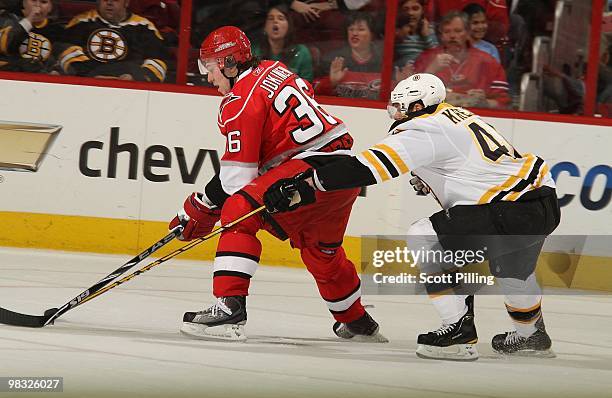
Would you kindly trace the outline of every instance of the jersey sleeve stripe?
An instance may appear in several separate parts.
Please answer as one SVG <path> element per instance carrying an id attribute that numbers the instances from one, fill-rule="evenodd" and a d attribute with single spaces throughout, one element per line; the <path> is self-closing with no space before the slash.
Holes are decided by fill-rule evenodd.
<path id="1" fill-rule="evenodd" d="M 521 168 L 519 172 L 519 177 L 522 179 L 518 182 L 523 181 L 523 179 L 526 174 L 527 176 L 527 170 L 531 169 L 535 160 L 535 158 L 532 154 L 528 154 L 527 159 L 528 157 L 528 161 L 525 162 Z M 515 186 L 509 191 L 515 191 L 508 196 L 507 200 L 512 201 L 516 200 L 519 196 L 520 195 L 520 191 L 517 192 L 513 189 L 517 187 Z M 495 199 L 492 201 L 496 201 Z"/>
<path id="2" fill-rule="evenodd" d="M 521 177 L 517 183 L 511 189 L 507 190 L 501 192 L 493 198 L 492 202 L 496 202 L 501 201 L 504 197 L 514 191 L 517 194 L 511 194 L 512 198 L 509 197 L 508 200 L 516 200 L 521 192 L 522 192 L 531 185 L 535 184 L 535 180 L 539 174 L 540 169 L 544 163 L 542 159 L 538 157 L 535 157 L 536 160 L 527 178 Z"/>
<path id="3" fill-rule="evenodd" d="M 389 146 L 385 144 L 379 144 L 374 146 L 384 151 L 393 161 L 399 168 L 400 172 L 403 174 L 408 173 L 409 169 L 405 163 L 399 155 L 394 149 Z"/>
<path id="4" fill-rule="evenodd" d="M 543 179 L 549 171 L 549 168 L 547 164 L 544 164 L 544 167 L 541 169 L 539 178 L 538 178 L 536 183 L 535 186 L 537 188 L 541 186 Z"/>
<path id="5" fill-rule="evenodd" d="M 158 79 L 163 82 L 165 80 L 167 67 L 165 63 L 159 59 L 146 59 L 142 66 L 146 68 L 152 72 Z"/>
<path id="6" fill-rule="evenodd" d="M 385 181 L 390 179 L 389 175 L 387 173 L 376 157 L 373 156 L 369 151 L 370 150 L 365 150 L 367 151 L 362 152 L 363 157 L 373 166 L 379 175 L 382 181 Z"/>
<path id="7" fill-rule="evenodd" d="M 381 152 L 379 150 L 371 149 L 370 148 L 370 152 L 374 154 L 383 164 L 391 176 L 393 178 L 394 178 L 400 175 L 398 171 L 391 161 Z"/>
<path id="8" fill-rule="evenodd" d="M 7 53 L 8 51 L 8 36 L 11 29 L 11 28 L 12 27 L 8 26 L 7 27 L 0 30 L 0 53 Z"/>
<path id="9" fill-rule="evenodd" d="M 482 204 L 489 203 L 492 197 L 497 193 L 505 190 L 509 188 L 516 183 L 516 181 L 525 176 L 532 165 L 535 159 L 534 155 L 530 154 L 526 154 L 525 161 L 518 174 L 511 176 L 502 184 L 491 188 L 479 199 L 478 204 Z"/>

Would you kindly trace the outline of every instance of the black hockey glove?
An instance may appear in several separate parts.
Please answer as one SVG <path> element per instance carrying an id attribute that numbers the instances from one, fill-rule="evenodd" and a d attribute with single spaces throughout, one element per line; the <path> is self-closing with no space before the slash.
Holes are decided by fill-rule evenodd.
<path id="1" fill-rule="evenodd" d="M 415 177 L 410 179 L 410 183 L 418 196 L 425 196 L 429 194 L 430 193 L 430 189 L 424 181 L 419 177 L 411 171 L 411 175 Z"/>
<path id="2" fill-rule="evenodd" d="M 301 206 L 307 205 L 315 202 L 315 190 L 306 180 L 314 174 L 311 168 L 308 171 L 298 174 L 292 178 L 280 179 L 269 187 L 264 194 L 263 200 L 268 212 L 272 213 L 292 211 Z"/>

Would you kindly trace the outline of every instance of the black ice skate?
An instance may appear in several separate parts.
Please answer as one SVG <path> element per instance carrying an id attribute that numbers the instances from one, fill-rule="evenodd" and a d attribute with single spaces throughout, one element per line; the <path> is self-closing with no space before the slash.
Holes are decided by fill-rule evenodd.
<path id="1" fill-rule="evenodd" d="M 379 326 L 377 322 L 372 319 L 370 315 L 366 312 L 362 317 L 354 321 L 347 323 L 336 322 L 333 326 L 333 330 L 336 335 L 341 338 L 361 342 L 368 342 L 385 343 L 389 340 L 379 333 Z"/>
<path id="2" fill-rule="evenodd" d="M 212 340 L 246 341 L 246 336 L 244 330 L 247 318 L 246 305 L 246 296 L 231 296 L 218 298 L 216 303 L 212 306 L 202 311 L 196 312 L 186 312 L 183 317 L 183 324 L 180 331 L 184 334 L 194 338 Z"/>
<path id="3" fill-rule="evenodd" d="M 535 323 L 536 331 L 530 337 L 524 337 L 520 335 L 515 331 L 508 332 L 494 336 L 492 340 L 492 348 L 497 352 L 504 355 L 525 356 L 552 358 L 556 356 L 551 349 L 552 344 L 551 340 L 544 327 L 543 319 L 541 318 Z"/>
<path id="4" fill-rule="evenodd" d="M 462 361 L 472 361 L 478 359 L 478 353 L 475 346 L 478 340 L 477 334 L 474 322 L 473 301 L 473 296 L 467 296 L 466 301 L 468 309 L 466 313 L 458 322 L 451 324 L 444 324 L 436 330 L 425 334 L 419 334 L 417 341 L 417 345 L 416 355 L 421 358 L 428 359 L 436 359 Z"/>

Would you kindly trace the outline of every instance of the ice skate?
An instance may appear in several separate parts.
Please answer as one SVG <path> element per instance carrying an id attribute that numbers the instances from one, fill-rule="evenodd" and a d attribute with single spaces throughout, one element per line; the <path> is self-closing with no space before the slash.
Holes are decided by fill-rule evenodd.
<path id="1" fill-rule="evenodd" d="M 246 297 L 242 296 L 231 296 L 229 297 L 220 297 L 214 305 L 202 311 L 196 312 L 185 312 L 183 319 L 183 323 L 180 329 L 181 333 L 193 338 L 209 340 L 245 341 L 247 338 L 244 329 L 247 320 L 246 303 Z"/>
<path id="2" fill-rule="evenodd" d="M 553 358 L 556 356 L 551 349 L 552 344 L 551 340 L 544 327 L 543 319 L 541 317 L 536 323 L 536 330 L 530 337 L 524 337 L 520 335 L 515 331 L 508 332 L 494 336 L 492 340 L 492 348 L 497 352 L 504 355 L 521 356 L 536 357 Z"/>
<path id="3" fill-rule="evenodd" d="M 436 330 L 428 333 L 419 335 L 417 341 L 418 345 L 416 351 L 416 355 L 421 358 L 428 359 L 453 360 L 458 361 L 473 361 L 478 359 L 478 353 L 475 346 L 478 340 L 476 329 L 474 323 L 473 300 L 473 296 L 468 296 L 466 299 L 468 310 L 464 316 L 457 322 L 452 324 L 444 324 Z"/>
<path id="4" fill-rule="evenodd" d="M 377 322 L 372 319 L 370 315 L 366 312 L 362 317 L 354 321 L 347 323 L 336 322 L 333 326 L 333 330 L 336 335 L 341 338 L 359 342 L 387 343 L 388 339 L 379 333 L 379 326 Z"/>

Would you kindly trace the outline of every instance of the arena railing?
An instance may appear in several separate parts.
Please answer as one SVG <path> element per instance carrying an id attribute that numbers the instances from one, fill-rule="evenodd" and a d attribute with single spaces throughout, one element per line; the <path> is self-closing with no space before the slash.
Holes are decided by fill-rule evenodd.
<path id="1" fill-rule="evenodd" d="M 188 85 L 188 65 L 191 48 L 191 28 L 193 0 L 182 0 L 181 6 L 176 65 L 176 83 L 158 83 L 100 79 L 85 77 L 68 76 L 15 72 L 0 72 L 0 80 L 13 80 L 72 85 L 83 85 L 127 89 L 145 90 L 219 96 L 215 88 Z M 592 2 L 586 73 L 584 80 L 585 89 L 583 115 L 578 115 L 479 108 L 478 113 L 484 116 L 517 119 L 534 120 L 612 126 L 612 117 L 602 117 L 596 114 L 596 103 L 600 40 L 602 29 L 603 13 L 605 0 L 593 0 Z M 325 96 L 317 96 L 318 101 L 323 104 L 382 109 L 386 108 L 388 96 L 392 88 L 395 28 L 398 11 L 398 0 L 387 0 L 385 14 L 383 60 L 382 64 L 380 96 L 378 100 L 374 100 Z"/>

